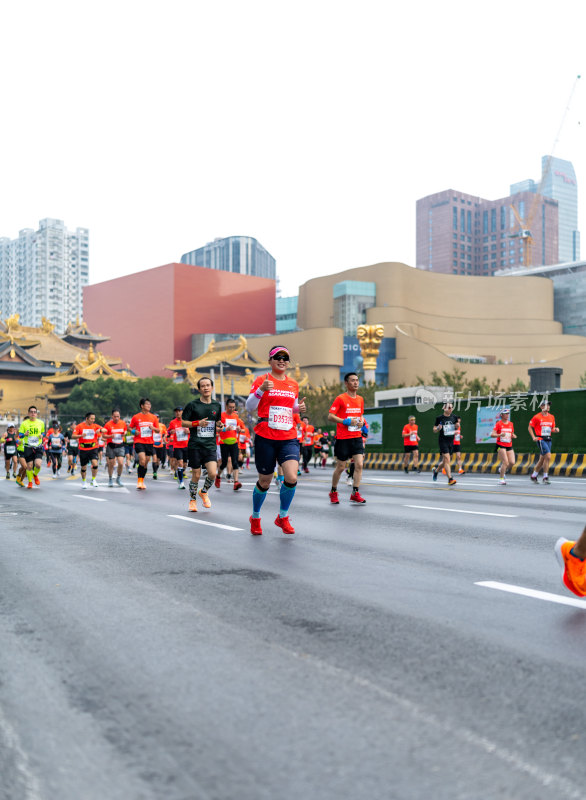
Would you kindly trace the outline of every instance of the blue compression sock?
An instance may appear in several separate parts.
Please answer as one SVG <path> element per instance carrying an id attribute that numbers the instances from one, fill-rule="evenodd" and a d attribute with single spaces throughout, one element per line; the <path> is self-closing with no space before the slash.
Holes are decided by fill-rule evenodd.
<path id="1" fill-rule="evenodd" d="M 253 490 L 253 511 L 252 518 L 260 518 L 260 511 L 266 497 L 268 489 L 263 489 L 257 482 Z"/>
<path id="2" fill-rule="evenodd" d="M 280 488 L 280 504 L 279 517 L 282 518 L 288 516 L 288 511 L 294 496 L 297 483 L 291 485 L 284 480 Z"/>

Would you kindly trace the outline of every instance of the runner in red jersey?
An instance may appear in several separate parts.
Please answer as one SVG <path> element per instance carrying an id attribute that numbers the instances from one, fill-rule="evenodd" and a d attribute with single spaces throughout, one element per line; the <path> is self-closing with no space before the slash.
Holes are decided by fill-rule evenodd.
<path id="1" fill-rule="evenodd" d="M 154 414 L 159 423 L 159 430 L 153 430 L 153 462 L 152 466 L 153 470 L 153 479 L 158 480 L 158 469 L 164 467 L 166 456 L 166 441 L 167 427 L 162 423 L 158 414 Z"/>
<path id="2" fill-rule="evenodd" d="M 174 410 L 175 416 L 170 422 L 167 430 L 168 436 L 168 443 L 170 447 L 170 467 L 176 475 L 178 482 L 178 489 L 185 490 L 184 477 L 184 468 L 187 457 L 187 452 L 189 437 L 189 429 L 183 425 L 182 419 L 183 407 L 176 407 Z"/>
<path id="3" fill-rule="evenodd" d="M 514 432 L 514 426 L 510 419 L 510 409 L 504 408 L 500 415 L 501 419 L 496 422 L 490 437 L 496 437 L 496 448 L 501 460 L 500 473 L 500 485 L 506 485 L 505 475 L 508 468 L 512 468 L 515 463 L 515 455 L 512 442 L 513 438 L 517 438 Z"/>
<path id="4" fill-rule="evenodd" d="M 550 402 L 545 398 L 540 404 L 541 411 L 532 418 L 528 426 L 528 430 L 534 442 L 538 443 L 540 456 L 534 468 L 531 479 L 534 483 L 538 483 L 538 474 L 543 469 L 543 484 L 550 484 L 548 475 L 551 456 L 552 440 L 552 433 L 558 433 L 559 429 L 555 424 L 555 418 L 550 412 Z"/>
<path id="5" fill-rule="evenodd" d="M 89 413 L 85 416 L 85 421 L 76 426 L 72 433 L 72 437 L 79 441 L 80 460 L 82 484 L 82 489 L 88 489 L 86 478 L 87 464 L 91 462 L 91 471 L 92 475 L 91 486 L 97 487 L 98 485 L 96 478 L 98 470 L 98 441 L 103 430 L 102 426 L 95 422 L 95 414 Z"/>
<path id="6" fill-rule="evenodd" d="M 137 489 L 141 490 L 145 489 L 144 481 L 147 471 L 149 461 L 154 454 L 154 449 L 153 430 L 159 430 L 159 424 L 156 416 L 150 412 L 151 408 L 151 403 L 149 398 L 142 398 L 139 402 L 141 411 L 133 416 L 130 423 L 130 429 L 134 436 L 134 446 L 135 452 L 138 457 L 139 465 L 137 469 Z"/>
<path id="7" fill-rule="evenodd" d="M 113 488 L 114 484 L 113 472 L 115 464 L 117 467 L 117 472 L 116 485 L 120 487 L 123 485 L 121 479 L 125 454 L 124 439 L 127 429 L 127 425 L 125 421 L 121 419 L 120 409 L 112 409 L 112 418 L 103 426 L 106 433 L 106 460 L 109 479 L 108 486 Z"/>
<path id="8" fill-rule="evenodd" d="M 255 461 L 259 476 L 253 492 L 253 512 L 250 518 L 251 534 L 262 535 L 260 511 L 270 485 L 276 463 L 282 467 L 284 479 L 280 489 L 280 511 L 274 523 L 286 533 L 295 533 L 287 515 L 295 492 L 299 462 L 299 444 L 293 416 L 297 412 L 305 413 L 305 401 L 298 399 L 298 384 L 285 375 L 291 361 L 287 347 L 278 346 L 271 348 L 269 354 L 270 372 L 256 378 L 251 388 L 251 392 L 246 402 L 248 412 L 258 411 L 258 421 L 255 427 Z"/>
<path id="9" fill-rule="evenodd" d="M 415 416 L 409 416 L 408 423 L 402 428 L 402 435 L 404 447 L 403 468 L 405 473 L 409 474 L 409 462 L 412 457 L 414 469 L 421 473 L 418 463 L 419 453 L 419 444 L 420 438 L 418 434 L 418 428 Z"/>
<path id="10" fill-rule="evenodd" d="M 303 436 L 301 443 L 301 448 L 303 468 L 303 473 L 309 473 L 309 464 L 313 451 L 313 439 L 315 431 L 315 427 L 309 423 L 309 418 L 305 415 L 301 421 L 304 425 Z"/>
<path id="11" fill-rule="evenodd" d="M 364 408 L 364 399 L 357 394 L 359 379 L 357 373 L 351 372 L 345 375 L 344 380 L 346 387 L 346 392 L 338 396 L 334 401 L 329 411 L 328 419 L 337 424 L 334 454 L 337 460 L 332 479 L 332 487 L 329 495 L 331 504 L 340 504 L 337 489 L 340 477 L 349 459 L 354 459 L 353 490 L 349 500 L 363 505 L 366 501 L 360 494 L 359 489 L 363 470 L 364 450 L 362 431 L 365 421 L 363 416 Z"/>
<path id="12" fill-rule="evenodd" d="M 215 480 L 215 487 L 220 489 L 221 483 L 221 477 L 223 470 L 228 467 L 228 461 L 231 461 L 233 478 L 234 482 L 233 488 L 235 492 L 243 486 L 238 480 L 239 474 L 239 439 L 241 432 L 245 429 L 245 424 L 239 416 L 236 410 L 237 405 L 235 399 L 229 398 L 226 402 L 226 411 L 221 412 L 221 419 L 222 427 L 219 434 L 221 460 Z"/>

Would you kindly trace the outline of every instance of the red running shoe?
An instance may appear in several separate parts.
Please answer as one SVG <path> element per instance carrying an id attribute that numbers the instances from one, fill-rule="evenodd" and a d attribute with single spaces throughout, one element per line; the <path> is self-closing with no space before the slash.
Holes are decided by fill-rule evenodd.
<path id="1" fill-rule="evenodd" d="M 331 504 L 339 504 L 339 500 L 338 493 L 337 491 L 329 491 L 329 496 Z"/>
<path id="2" fill-rule="evenodd" d="M 261 520 L 260 518 L 255 518 L 250 516 L 249 520 L 250 524 L 250 531 L 252 535 L 262 535 Z"/>
<path id="3" fill-rule="evenodd" d="M 215 488 L 219 489 L 221 484 L 221 480 L 219 476 L 217 476 L 214 482 Z"/>
<path id="4" fill-rule="evenodd" d="M 291 524 L 288 516 L 282 518 L 278 516 L 275 520 L 275 524 L 282 529 L 285 534 L 294 534 L 295 530 Z"/>
<path id="5" fill-rule="evenodd" d="M 362 504 L 366 503 L 366 501 L 360 494 L 358 490 L 357 490 L 352 493 L 350 497 L 350 501 Z"/>
<path id="6" fill-rule="evenodd" d="M 235 491 L 239 490 L 242 486 L 242 483 L 241 483 L 237 481 L 234 483 L 233 490 Z"/>
<path id="7" fill-rule="evenodd" d="M 40 480 L 37 474 L 34 474 L 33 476 L 35 485 L 39 486 L 40 484 Z"/>

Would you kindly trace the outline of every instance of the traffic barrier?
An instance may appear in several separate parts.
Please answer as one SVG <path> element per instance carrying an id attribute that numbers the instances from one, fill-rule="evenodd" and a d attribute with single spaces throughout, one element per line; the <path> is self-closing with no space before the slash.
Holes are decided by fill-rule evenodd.
<path id="1" fill-rule="evenodd" d="M 582 477 L 586 466 L 586 454 L 558 453 L 552 453 L 549 470 L 549 474 L 567 477 Z M 465 472 L 498 473 L 500 465 L 500 460 L 497 453 L 462 453 L 462 467 Z M 368 469 L 383 470 L 402 470 L 404 453 L 366 453 L 363 466 Z M 538 457 L 535 453 L 518 453 L 516 457 L 515 466 L 509 470 L 511 474 L 527 474 L 531 472 Z M 439 462 L 439 453 L 419 453 L 419 466 L 422 471 L 431 471 Z M 455 464 L 455 456 L 452 456 L 452 468 Z M 408 469 L 413 469 L 411 462 Z"/>

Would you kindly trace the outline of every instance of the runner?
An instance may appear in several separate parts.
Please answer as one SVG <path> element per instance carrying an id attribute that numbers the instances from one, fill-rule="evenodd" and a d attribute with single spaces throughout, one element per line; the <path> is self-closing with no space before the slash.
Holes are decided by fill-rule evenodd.
<path id="1" fill-rule="evenodd" d="M 309 473 L 309 462 L 310 462 L 313 450 L 313 439 L 315 431 L 315 427 L 309 423 L 309 418 L 305 415 L 302 419 L 304 426 L 303 438 L 301 444 L 301 452 L 302 456 L 303 472 L 307 474 Z"/>
<path id="2" fill-rule="evenodd" d="M 365 421 L 363 416 L 364 408 L 364 399 L 357 394 L 359 383 L 358 374 L 349 371 L 344 378 L 347 391 L 337 397 L 330 408 L 328 416 L 329 420 L 336 423 L 336 442 L 334 448 L 334 455 L 337 460 L 332 479 L 332 485 L 329 495 L 331 504 L 339 504 L 339 500 L 337 488 L 340 477 L 346 466 L 348 459 L 354 458 L 353 490 L 350 496 L 350 501 L 361 504 L 367 503 L 359 491 L 362 476 L 364 455 L 363 429 Z"/>
<path id="3" fill-rule="evenodd" d="M 131 431 L 134 436 L 134 450 L 138 458 L 137 479 L 137 490 L 146 490 L 144 482 L 148 467 L 149 461 L 154 454 L 153 439 L 153 431 L 159 430 L 159 424 L 156 416 L 151 413 L 151 402 L 149 398 L 141 398 L 139 402 L 141 411 L 133 416 L 130 423 L 130 427 Z"/>
<path id="4" fill-rule="evenodd" d="M 26 475 L 28 479 L 27 489 L 33 489 L 33 479 L 36 486 L 40 485 L 40 480 L 38 476 L 42 465 L 42 461 L 44 453 L 43 444 L 43 437 L 45 429 L 45 425 L 43 421 L 38 418 L 38 411 L 35 406 L 31 406 L 28 410 L 28 416 L 21 424 L 19 430 L 19 438 L 23 439 L 24 444 L 23 453 L 23 457 L 26 464 Z"/>
<path id="5" fill-rule="evenodd" d="M 165 425 L 160 420 L 158 414 L 154 414 L 159 423 L 159 430 L 153 430 L 153 448 L 154 452 L 153 459 L 153 479 L 157 480 L 158 469 L 163 468 L 166 460 L 166 445 L 165 440 L 167 429 Z"/>
<path id="6" fill-rule="evenodd" d="M 98 470 L 98 442 L 103 427 L 95 422 L 95 414 L 90 412 L 85 415 L 85 421 L 76 426 L 72 433 L 72 437 L 78 441 L 80 454 L 80 469 L 82 482 L 81 489 L 88 489 L 86 477 L 87 471 L 87 464 L 91 463 L 91 487 L 99 487 L 96 478 Z"/>
<path id="7" fill-rule="evenodd" d="M 314 463 L 313 464 L 314 469 L 317 469 L 318 462 L 321 463 L 322 453 L 322 438 L 323 434 L 321 428 L 318 428 L 317 432 L 314 433 L 313 442 Z"/>
<path id="8" fill-rule="evenodd" d="M 321 454 L 322 459 L 321 464 L 322 469 L 325 469 L 327 465 L 327 461 L 332 445 L 329 438 L 329 432 L 325 431 L 322 435 L 321 440 L 322 447 Z"/>
<path id="9" fill-rule="evenodd" d="M 189 430 L 183 424 L 182 420 L 183 406 L 174 408 L 175 418 L 170 421 L 168 428 L 168 440 L 170 444 L 170 466 L 172 470 L 176 475 L 178 482 L 178 489 L 185 490 L 184 477 L 184 467 L 187 460 L 187 447 L 190 434 Z"/>
<path id="10" fill-rule="evenodd" d="M 500 476 L 500 485 L 506 485 L 505 475 L 508 468 L 512 468 L 515 463 L 515 455 L 512 443 L 512 438 L 517 438 L 514 432 L 514 426 L 510 419 L 510 409 L 504 408 L 500 415 L 501 419 L 496 422 L 493 430 L 490 436 L 497 439 L 496 447 L 501 463 L 499 470 Z"/>
<path id="11" fill-rule="evenodd" d="M 440 461 L 433 470 L 432 475 L 433 481 L 437 480 L 439 470 L 443 468 L 448 479 L 448 484 L 452 485 L 456 484 L 456 480 L 452 477 L 451 470 L 451 458 L 453 451 L 454 436 L 456 431 L 457 418 L 453 411 L 453 404 L 450 400 L 443 405 L 443 414 L 437 417 L 433 429 L 433 433 L 439 433 L 439 441 Z"/>
<path id="12" fill-rule="evenodd" d="M 17 458 L 19 470 L 16 479 L 16 484 L 24 489 L 24 480 L 26 476 L 27 465 L 24 456 L 24 438 L 21 438 L 19 433 L 17 433 L 17 438 L 18 442 L 17 447 Z M 24 422 L 30 419 L 28 415 L 23 418 L 23 422 Z"/>
<path id="13" fill-rule="evenodd" d="M 79 442 L 72 437 L 73 430 L 76 426 L 76 422 L 72 421 L 71 425 L 65 431 L 65 436 L 67 443 L 68 471 L 72 476 L 75 472 L 75 468 L 77 464 L 79 449 Z"/>
<path id="14" fill-rule="evenodd" d="M 559 429 L 555 424 L 555 418 L 550 412 L 550 404 L 548 400 L 544 399 L 540 404 L 541 411 L 532 418 L 528 426 L 528 430 L 534 442 L 538 444 L 540 455 L 532 473 L 531 479 L 534 483 L 538 483 L 538 476 L 540 471 L 543 470 L 543 477 L 542 482 L 549 485 L 549 467 L 551 456 L 552 441 L 551 437 L 552 433 L 559 433 Z"/>
<path id="15" fill-rule="evenodd" d="M 348 485 L 353 485 L 355 466 L 354 457 L 350 461 L 346 471 L 348 476 L 346 483 Z M 369 426 L 367 422 L 365 422 L 362 428 L 362 436 L 364 447 L 365 449 L 368 437 Z"/>
<path id="16" fill-rule="evenodd" d="M 17 456 L 18 436 L 15 426 L 11 424 L 7 428 L 7 429 L 1 440 L 4 450 L 6 477 L 8 481 L 10 478 L 11 465 L 12 467 L 13 478 L 17 478 L 18 472 L 18 460 Z"/>
<path id="17" fill-rule="evenodd" d="M 418 434 L 418 428 L 415 416 L 411 415 L 408 419 L 408 423 L 403 427 L 402 434 L 404 447 L 403 468 L 405 473 L 409 475 L 409 463 L 411 458 L 415 470 L 420 474 L 419 461 L 419 446 L 420 438 Z"/>
<path id="18" fill-rule="evenodd" d="M 198 380 L 197 387 L 200 392 L 200 397 L 189 402 L 183 410 L 182 419 L 183 425 L 191 430 L 188 445 L 188 464 L 192 471 L 189 487 L 190 496 L 189 511 L 197 512 L 197 498 L 198 494 L 205 508 L 211 508 L 211 502 L 208 493 L 210 487 L 215 481 L 217 469 L 217 456 L 216 433 L 221 424 L 221 404 L 217 401 L 212 399 L 213 389 L 213 382 L 211 378 L 203 377 Z M 203 487 L 198 493 L 198 483 L 201 476 L 202 466 L 206 468 L 206 475 Z"/>
<path id="19" fill-rule="evenodd" d="M 113 474 L 115 464 L 117 468 L 116 486 L 123 487 L 121 479 L 124 464 L 125 450 L 124 437 L 127 431 L 127 425 L 125 421 L 121 419 L 120 410 L 116 408 L 112 410 L 111 419 L 105 423 L 103 430 L 106 440 L 106 461 L 108 473 L 108 487 L 114 487 L 114 481 Z"/>
<path id="20" fill-rule="evenodd" d="M 562 537 L 557 540 L 555 547 L 555 551 L 559 564 L 562 569 L 562 580 L 567 589 L 576 595 L 582 597 L 586 596 L 586 526 L 581 535 L 577 541 L 571 541 Z"/>
<path id="21" fill-rule="evenodd" d="M 135 457 L 134 448 L 134 436 L 128 427 L 124 437 L 124 441 L 125 463 L 128 475 L 130 474 L 133 468 L 132 464 Z M 130 423 L 130 420 L 125 420 L 127 427 Z"/>
<path id="22" fill-rule="evenodd" d="M 221 460 L 215 480 L 215 487 L 219 489 L 221 485 L 221 477 L 223 470 L 227 468 L 229 458 L 232 465 L 232 472 L 234 480 L 234 491 L 239 490 L 242 486 L 238 479 L 239 475 L 239 441 L 240 433 L 246 428 L 245 424 L 239 416 L 236 410 L 236 402 L 233 398 L 229 398 L 226 402 L 226 411 L 221 412 L 221 418 L 222 426 L 219 431 Z"/>
<path id="23" fill-rule="evenodd" d="M 52 468 L 53 478 L 55 479 L 60 477 L 60 471 L 62 464 L 62 456 L 65 445 L 65 437 L 61 429 L 61 425 L 57 422 L 54 421 L 50 436 L 48 438 L 48 451 L 50 463 Z"/>
<path id="24" fill-rule="evenodd" d="M 462 463 L 461 442 L 463 438 L 463 434 L 461 432 L 461 417 L 456 414 L 456 427 L 454 436 L 453 453 L 456 454 L 456 462 L 455 467 L 457 471 L 457 474 L 466 474 L 462 467 Z"/>
<path id="25" fill-rule="evenodd" d="M 249 519 L 251 535 L 262 535 L 260 514 L 277 462 L 282 469 L 283 479 L 279 489 L 280 507 L 275 523 L 285 534 L 293 534 L 295 531 L 289 519 L 289 509 L 296 490 L 299 461 L 299 444 L 292 414 L 306 411 L 304 398 L 300 402 L 298 396 L 299 388 L 297 382 L 287 377 L 286 372 L 289 367 L 290 357 L 288 349 L 283 346 L 274 346 L 269 352 L 268 360 L 270 372 L 256 377 L 245 405 L 249 413 L 258 412 L 258 420 L 255 426 L 255 461 L 258 473 L 258 479 L 253 491 L 253 512 Z"/>
<path id="26" fill-rule="evenodd" d="M 248 443 L 250 442 L 250 432 L 247 426 L 244 423 L 244 427 L 239 429 L 238 438 L 238 463 L 239 469 L 244 469 L 244 460 Z M 243 485 L 239 483 L 238 486 L 238 490 Z M 236 480 L 233 488 L 236 490 Z"/>

